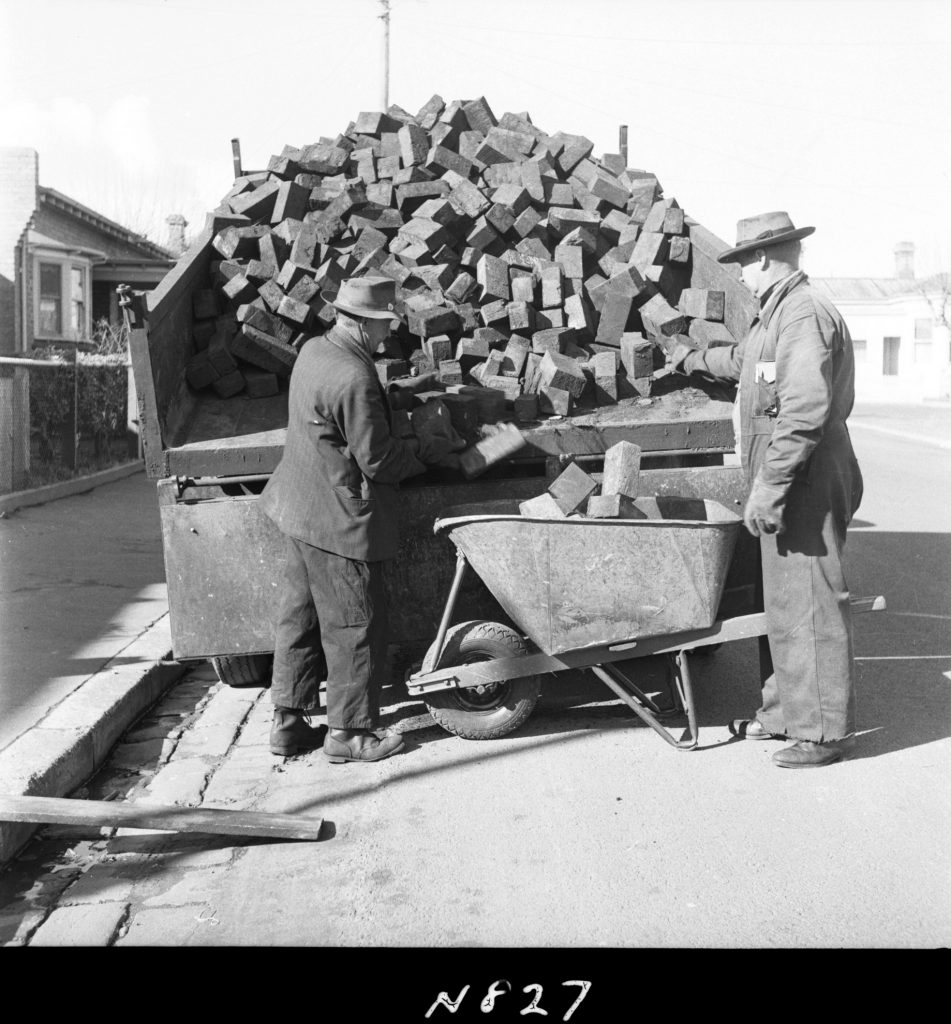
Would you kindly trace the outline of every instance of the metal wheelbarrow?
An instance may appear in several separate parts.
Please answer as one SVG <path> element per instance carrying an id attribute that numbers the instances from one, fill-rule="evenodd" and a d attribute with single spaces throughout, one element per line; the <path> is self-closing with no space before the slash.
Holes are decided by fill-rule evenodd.
<path id="1" fill-rule="evenodd" d="M 697 747 L 698 733 L 688 657 L 690 651 L 767 633 L 764 612 L 718 620 L 716 615 L 742 519 L 716 501 L 661 496 L 637 500 L 646 519 L 601 520 L 572 517 L 557 520 L 520 516 L 516 501 L 493 501 L 453 508 L 435 522 L 434 532 L 446 532 L 458 551 L 456 570 L 436 637 L 419 668 L 405 681 L 410 694 L 422 696 L 436 722 L 449 732 L 468 739 L 495 739 L 514 731 L 529 717 L 538 699 L 542 674 L 589 669 L 669 744 L 684 751 Z M 479 620 L 450 625 L 467 565 L 473 568 L 521 632 L 501 623 Z M 673 702 L 665 707 L 636 684 L 624 663 L 651 655 L 667 656 Z M 678 739 L 662 723 L 662 718 L 685 713 L 688 730 Z M 886 605 L 880 598 L 852 599 L 853 610 L 880 610 Z"/>

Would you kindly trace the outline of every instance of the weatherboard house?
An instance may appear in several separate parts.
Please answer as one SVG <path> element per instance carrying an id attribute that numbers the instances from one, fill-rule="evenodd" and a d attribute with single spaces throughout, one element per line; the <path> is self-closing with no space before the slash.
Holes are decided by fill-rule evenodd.
<path id="1" fill-rule="evenodd" d="M 0 150 L 0 355 L 28 354 L 34 346 L 91 337 L 93 323 L 104 318 L 116 324 L 120 319 L 115 290 L 118 283 L 126 283 L 141 291 L 155 287 L 175 262 L 171 252 L 56 190 L 39 184 L 38 153 L 31 148 L 4 148 Z"/>
<path id="2" fill-rule="evenodd" d="M 895 247 L 896 267 L 894 277 L 813 278 L 813 283 L 833 301 L 845 320 L 853 340 L 856 370 L 856 398 L 866 401 L 901 402 L 948 398 L 951 385 L 949 332 L 948 321 L 951 317 L 951 273 L 942 273 L 916 279 L 913 266 L 914 244 L 900 241 Z"/>

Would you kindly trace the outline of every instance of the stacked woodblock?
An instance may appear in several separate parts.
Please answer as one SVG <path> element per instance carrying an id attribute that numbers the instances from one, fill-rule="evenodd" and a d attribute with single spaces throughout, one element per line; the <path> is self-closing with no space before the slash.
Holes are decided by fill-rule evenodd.
<path id="1" fill-rule="evenodd" d="M 386 112 L 363 113 L 340 135 L 273 155 L 266 170 L 240 176 L 215 213 L 221 220 L 208 288 L 195 297 L 194 356 L 188 368 L 188 383 L 226 397 L 244 391 L 251 396 L 275 393 L 289 374 L 300 343 L 334 323 L 329 301 L 345 278 L 380 273 L 397 282 L 399 327 L 375 359 L 381 381 L 390 387 L 393 408 L 410 411 L 422 396 L 452 397 L 449 410 L 458 429 L 505 420 L 529 421 L 647 396 L 664 363 L 664 350 L 679 339 L 699 348 L 735 341 L 723 321 L 733 279 L 721 283 L 707 256 L 696 273 L 689 222 L 675 200 L 665 198 L 655 175 L 626 167 L 618 154 L 594 158 L 591 141 L 580 135 L 544 132 L 524 113 L 495 116 L 484 98 L 446 103 L 436 95 L 414 116 L 394 105 Z"/>
<path id="2" fill-rule="evenodd" d="M 630 442 L 622 441 L 607 449 L 600 481 L 587 473 L 576 463 L 572 462 L 549 486 L 544 493 L 520 504 L 520 513 L 528 518 L 560 519 L 580 516 L 599 519 L 642 519 L 651 517 L 648 511 L 638 505 L 641 447 Z"/>

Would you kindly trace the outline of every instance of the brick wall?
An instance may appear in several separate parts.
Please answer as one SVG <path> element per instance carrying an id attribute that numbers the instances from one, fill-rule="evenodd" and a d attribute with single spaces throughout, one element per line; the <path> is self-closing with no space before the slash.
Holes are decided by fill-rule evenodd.
<path id="1" fill-rule="evenodd" d="M 38 182 L 38 155 L 35 149 L 2 147 L 0 151 L 0 354 L 9 354 L 15 351 L 16 294 L 15 289 L 15 268 L 17 244 L 36 206 Z"/>

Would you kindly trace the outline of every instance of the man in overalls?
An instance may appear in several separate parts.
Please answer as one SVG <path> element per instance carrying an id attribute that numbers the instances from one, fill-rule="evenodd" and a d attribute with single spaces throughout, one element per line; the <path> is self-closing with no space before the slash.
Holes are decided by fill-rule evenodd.
<path id="1" fill-rule="evenodd" d="M 823 766 L 840 760 L 847 752 L 855 726 L 854 668 L 850 600 L 841 560 L 848 525 L 862 498 L 862 479 L 845 423 L 854 402 L 854 355 L 848 328 L 832 303 L 813 288 L 799 267 L 800 239 L 814 232 L 814 227 L 796 228 L 786 212 L 771 212 L 738 222 L 737 245 L 718 256 L 719 263 L 739 262 L 743 283 L 759 301 L 759 311 L 745 339 L 736 345 L 697 351 L 682 343 L 674 346 L 669 360 L 674 371 L 739 383 L 733 418 L 737 445 L 751 488 L 743 518 L 748 531 L 760 539 L 763 596 L 772 669 L 762 685 L 762 705 L 753 718 L 734 721 L 730 730 L 746 740 L 791 739 L 792 743 L 772 756 L 776 765 L 791 768 Z"/>
<path id="2" fill-rule="evenodd" d="M 343 281 L 336 296 L 323 295 L 336 307 L 336 324 L 325 336 L 308 339 L 301 348 L 290 378 L 289 419 L 283 457 L 260 498 L 260 507 L 285 536 L 286 559 L 282 591 L 277 597 L 275 650 L 271 695 L 275 709 L 269 744 L 274 755 L 290 756 L 321 745 L 330 762 L 378 761 L 403 749 L 400 735 L 376 733 L 387 646 L 386 602 L 382 566 L 398 554 L 398 482 L 425 471 L 426 464 L 458 467 L 458 455 L 438 438 L 400 439 L 391 434 L 389 407 L 374 366 L 373 355 L 389 334 L 395 314 L 395 283 L 387 277 L 369 276 Z M 304 718 L 319 712 L 319 685 L 325 678 L 328 730 L 311 728 Z"/>

